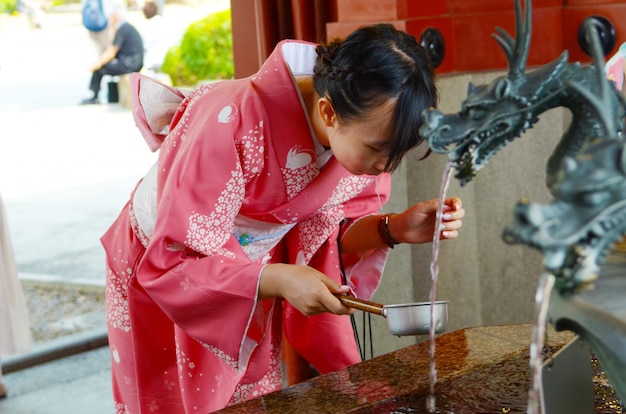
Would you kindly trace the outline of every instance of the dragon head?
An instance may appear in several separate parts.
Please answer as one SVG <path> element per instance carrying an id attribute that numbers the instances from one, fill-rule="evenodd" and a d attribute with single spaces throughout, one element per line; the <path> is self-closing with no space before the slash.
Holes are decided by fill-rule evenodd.
<path id="1" fill-rule="evenodd" d="M 537 120 L 536 116 L 532 108 L 537 106 L 537 101 L 545 80 L 554 78 L 545 69 L 538 71 L 536 75 L 529 75 L 524 74 L 530 40 L 531 1 L 526 2 L 526 17 L 522 20 L 521 0 L 515 2 L 516 22 L 516 40 L 512 39 L 503 29 L 497 27 L 494 37 L 504 50 L 509 62 L 509 71 L 507 76 L 498 78 L 488 85 L 475 86 L 469 83 L 467 96 L 457 114 L 445 115 L 434 109 L 426 110 L 423 115 L 425 121 L 419 133 L 427 139 L 432 150 L 437 153 L 447 153 L 452 164 L 457 171 L 456 177 L 463 185 L 470 181 L 499 149 L 519 136 Z M 549 70 L 553 71 L 562 66 L 565 60 L 561 59 L 555 64 L 549 65 Z"/>
<path id="2" fill-rule="evenodd" d="M 603 260 L 608 250 L 616 241 L 621 240 L 626 230 L 626 157 L 625 142 L 621 139 L 609 139 L 603 138 L 592 141 L 576 158 L 569 157 L 564 159 L 555 187 L 555 199 L 547 205 L 524 201 L 519 202 L 514 209 L 514 222 L 504 230 L 503 239 L 508 243 L 522 243 L 541 251 L 544 257 L 544 268 L 557 277 L 559 287 L 563 290 L 571 289 L 590 282 L 596 278 L 599 263 Z"/>
<path id="3" fill-rule="evenodd" d="M 456 176 L 463 185 L 470 181 L 482 167 L 486 165 L 491 157 L 509 142 L 522 135 L 538 119 L 530 109 L 534 101 L 519 94 L 517 84 L 504 76 L 487 85 L 475 86 L 469 83 L 467 99 L 462 102 L 460 113 L 445 115 L 434 109 L 424 112 L 425 121 L 420 131 L 423 136 L 428 137 L 430 148 L 436 153 L 447 153 L 450 160 L 457 171 Z"/>

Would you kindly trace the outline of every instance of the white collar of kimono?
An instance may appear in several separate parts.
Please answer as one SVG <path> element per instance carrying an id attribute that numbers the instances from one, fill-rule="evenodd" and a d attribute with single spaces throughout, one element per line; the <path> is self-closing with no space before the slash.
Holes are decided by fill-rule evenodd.
<path id="1" fill-rule="evenodd" d="M 297 42 L 286 42 L 280 47 L 283 57 L 291 72 L 295 76 L 305 75 L 312 76 L 317 55 L 315 50 L 316 44 Z M 332 157 L 332 152 L 324 148 L 319 141 L 316 136 L 312 133 L 318 164 L 321 167 L 326 164 L 328 160 Z"/>
<path id="2" fill-rule="evenodd" d="M 285 61 L 289 67 L 294 76 L 303 75 L 312 75 L 316 59 L 316 54 L 315 49 L 316 45 L 307 43 L 295 42 L 285 42 L 282 46 L 281 50 Z"/>

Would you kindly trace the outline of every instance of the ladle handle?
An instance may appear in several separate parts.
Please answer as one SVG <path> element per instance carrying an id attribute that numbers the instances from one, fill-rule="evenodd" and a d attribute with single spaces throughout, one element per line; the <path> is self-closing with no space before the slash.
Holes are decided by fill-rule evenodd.
<path id="1" fill-rule="evenodd" d="M 375 314 L 379 315 L 384 316 L 383 312 L 384 306 L 381 304 L 349 296 L 345 295 L 337 295 L 340 301 L 346 306 L 356 309 Z"/>

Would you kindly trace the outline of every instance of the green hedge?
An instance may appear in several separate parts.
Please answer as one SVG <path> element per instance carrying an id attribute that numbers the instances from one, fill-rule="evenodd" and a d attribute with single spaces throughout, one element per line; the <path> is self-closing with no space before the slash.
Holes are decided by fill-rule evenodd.
<path id="1" fill-rule="evenodd" d="M 191 24 L 184 33 L 180 45 L 173 47 L 167 52 L 161 70 L 169 75 L 174 86 L 195 86 L 201 81 L 210 80 L 231 79 L 234 74 L 234 67 L 232 47 L 232 27 L 230 10 L 226 10 L 208 16 Z"/>
<path id="2" fill-rule="evenodd" d="M 0 13 L 11 13 L 15 11 L 16 9 L 17 0 L 0 0 Z"/>

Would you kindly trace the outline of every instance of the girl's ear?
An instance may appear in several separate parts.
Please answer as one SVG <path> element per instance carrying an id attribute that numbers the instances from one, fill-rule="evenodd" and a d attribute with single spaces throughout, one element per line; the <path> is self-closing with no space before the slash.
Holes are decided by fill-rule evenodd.
<path id="1" fill-rule="evenodd" d="M 334 126 L 334 125 L 337 120 L 336 114 L 332 104 L 327 97 L 323 97 L 318 99 L 318 112 L 322 121 L 326 127 L 330 127 Z"/>

